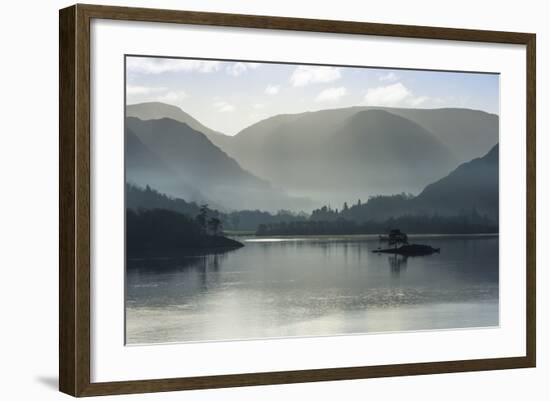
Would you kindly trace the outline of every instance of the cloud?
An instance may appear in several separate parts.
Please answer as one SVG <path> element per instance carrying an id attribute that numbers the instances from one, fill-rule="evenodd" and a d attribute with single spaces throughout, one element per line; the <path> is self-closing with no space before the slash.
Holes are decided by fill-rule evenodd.
<path id="1" fill-rule="evenodd" d="M 219 100 L 221 101 L 217 101 L 214 103 L 214 107 L 220 112 L 233 112 L 235 109 L 235 107 L 229 103 Z"/>
<path id="2" fill-rule="evenodd" d="M 168 90 L 166 87 L 156 87 L 138 86 L 128 85 L 126 89 L 127 95 L 130 96 L 149 95 L 153 93 L 155 93 L 164 92 Z"/>
<path id="3" fill-rule="evenodd" d="M 252 105 L 253 108 L 259 110 L 259 109 L 263 109 L 265 108 L 265 104 L 261 103 L 256 103 Z"/>
<path id="4" fill-rule="evenodd" d="M 187 93 L 185 91 L 181 90 L 182 91 L 169 91 L 162 95 L 157 97 L 157 101 L 165 103 L 167 103 L 175 105 L 180 105 L 184 99 L 188 97 Z"/>
<path id="5" fill-rule="evenodd" d="M 409 99 L 408 98 L 408 102 L 411 106 L 416 107 L 421 105 L 425 103 L 429 100 L 429 97 L 425 96 L 421 96 L 417 97 L 413 97 Z"/>
<path id="6" fill-rule="evenodd" d="M 325 83 L 334 81 L 340 79 L 341 77 L 340 69 L 335 67 L 313 66 L 300 66 L 295 69 L 290 78 L 290 81 L 293 86 L 298 87 L 314 83 Z"/>
<path id="7" fill-rule="evenodd" d="M 276 85 L 268 85 L 265 90 L 265 93 L 269 95 L 274 95 L 278 94 L 280 90 L 280 86 Z"/>
<path id="8" fill-rule="evenodd" d="M 227 73 L 230 75 L 235 76 L 239 76 L 246 72 L 250 70 L 257 69 L 262 64 L 258 63 L 236 62 L 238 63 L 233 63 L 229 64 L 226 68 Z"/>
<path id="9" fill-rule="evenodd" d="M 188 97 L 187 93 L 183 90 L 170 90 L 166 87 L 152 87 L 144 86 L 128 85 L 126 90 L 127 94 L 127 103 L 129 104 L 145 102 L 161 102 L 181 106 L 184 99 Z"/>
<path id="10" fill-rule="evenodd" d="M 393 82 L 398 80 L 400 78 L 393 72 L 387 72 L 389 73 L 382 74 L 378 76 L 379 81 L 386 82 Z"/>
<path id="11" fill-rule="evenodd" d="M 127 70 L 131 73 L 148 74 L 160 74 L 168 72 L 193 72 L 208 73 L 217 71 L 221 68 L 221 63 L 217 61 L 180 59 L 172 59 L 148 57 L 128 57 L 126 61 Z"/>
<path id="12" fill-rule="evenodd" d="M 369 106 L 384 106 L 391 107 L 402 106 L 417 107 L 429 100 L 429 97 L 425 96 L 416 96 L 406 87 L 401 83 L 399 82 L 394 84 L 368 89 L 364 99 L 364 103 Z"/>
<path id="13" fill-rule="evenodd" d="M 347 94 L 347 89 L 344 87 L 335 87 L 322 90 L 315 99 L 316 102 L 336 102 L 340 100 L 344 96 Z"/>

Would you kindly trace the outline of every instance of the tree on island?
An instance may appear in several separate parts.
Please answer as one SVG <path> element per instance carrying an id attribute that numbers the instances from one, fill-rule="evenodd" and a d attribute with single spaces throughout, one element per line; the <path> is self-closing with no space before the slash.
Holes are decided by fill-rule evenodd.
<path id="1" fill-rule="evenodd" d="M 208 204 L 204 204 L 200 206 L 199 214 L 195 218 L 197 222 L 205 234 L 207 231 L 207 223 L 208 215 L 210 211 Z"/>
<path id="2" fill-rule="evenodd" d="M 202 232 L 207 235 L 211 235 L 218 236 L 221 232 L 222 224 L 222 220 L 218 216 L 218 212 L 210 210 L 207 204 L 202 204 L 200 208 L 199 212 L 195 218 L 196 221 L 201 228 Z M 211 218 L 210 215 L 214 215 Z"/>
<path id="3" fill-rule="evenodd" d="M 217 217 L 211 217 L 208 221 L 208 227 L 212 235 L 216 236 L 220 234 L 222 226 L 222 221 Z"/>

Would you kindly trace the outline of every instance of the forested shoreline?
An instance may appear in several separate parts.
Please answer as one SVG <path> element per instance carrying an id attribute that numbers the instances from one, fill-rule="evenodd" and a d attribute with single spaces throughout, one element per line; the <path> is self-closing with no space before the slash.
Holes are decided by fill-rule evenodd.
<path id="1" fill-rule="evenodd" d="M 388 219 L 384 221 L 368 221 L 359 223 L 341 218 L 333 221 L 321 220 L 313 220 L 287 223 L 261 224 L 255 234 L 259 236 L 304 235 L 348 235 L 371 234 L 384 234 L 397 227 L 410 234 L 483 234 L 498 233 L 498 226 L 485 217 L 480 216 L 473 210 L 471 215 L 444 216 L 432 215 L 417 216 L 407 215 Z"/>
<path id="2" fill-rule="evenodd" d="M 207 252 L 216 249 L 237 249 L 241 244 L 226 237 L 223 232 L 246 232 L 260 236 L 305 235 L 338 235 L 383 234 L 396 227 L 410 234 L 479 234 L 498 233 L 498 224 L 487 216 L 480 213 L 474 207 L 470 210 L 459 210 L 455 215 L 423 214 L 405 214 L 400 216 L 381 219 L 368 218 L 364 210 L 377 210 L 384 201 L 391 205 L 403 205 L 415 198 L 410 195 L 402 194 L 398 195 L 374 197 L 363 203 L 359 200 L 350 207 L 346 202 L 340 210 L 326 206 L 313 210 L 311 214 L 283 211 L 273 214 L 265 211 L 251 210 L 224 212 L 181 199 L 169 197 L 149 187 L 142 188 L 127 183 L 127 229 L 128 253 L 133 254 L 188 252 Z"/>

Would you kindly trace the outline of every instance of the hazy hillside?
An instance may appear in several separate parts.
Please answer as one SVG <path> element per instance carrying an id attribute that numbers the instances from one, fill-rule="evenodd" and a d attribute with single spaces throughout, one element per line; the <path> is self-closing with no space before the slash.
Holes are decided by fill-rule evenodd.
<path id="1" fill-rule="evenodd" d="M 240 142 L 253 140 L 261 144 L 271 135 L 292 136 L 286 129 L 298 131 L 300 138 L 313 138 L 326 135 L 342 126 L 344 120 L 361 111 L 368 110 L 383 110 L 410 120 L 429 131 L 448 148 L 457 160 L 466 161 L 484 155 L 499 139 L 499 119 L 497 115 L 476 110 L 455 108 L 425 109 L 356 106 L 347 108 L 332 109 L 294 114 L 279 115 L 265 119 L 244 129 L 234 137 L 234 141 L 223 144 L 229 146 L 228 151 L 233 150 L 232 146 L 240 147 Z"/>
<path id="2" fill-rule="evenodd" d="M 184 214 L 194 219 L 200 212 L 200 207 L 202 203 L 190 202 L 180 198 L 168 196 L 149 186 L 142 187 L 126 183 L 126 208 L 137 211 L 142 210 L 153 210 L 158 209 L 169 210 Z M 209 204 L 209 214 L 222 220 L 222 230 L 240 230 L 255 231 L 260 224 L 272 224 L 282 222 L 290 222 L 303 221 L 307 220 L 308 214 L 296 214 L 281 210 L 275 213 L 257 210 L 242 210 L 227 212 L 220 212 L 215 205 Z"/>
<path id="3" fill-rule="evenodd" d="M 499 203 L 499 154 L 497 144 L 484 157 L 475 159 L 461 165 L 445 177 L 429 185 L 417 196 L 402 194 L 387 196 L 374 196 L 366 201 L 346 202 L 340 208 L 327 205 L 313 211 L 311 215 L 284 212 L 272 213 L 256 210 L 242 210 L 216 214 L 222 219 L 224 229 L 241 230 L 255 230 L 262 225 L 263 235 L 300 234 L 330 234 L 375 233 L 384 232 L 393 227 L 399 227 L 410 232 L 447 232 L 451 233 L 498 232 Z M 196 216 L 199 210 L 197 203 L 189 202 L 162 194 L 151 188 L 140 188 L 127 184 L 126 189 L 127 208 L 137 209 L 162 209 L 173 210 L 191 216 Z"/>
<path id="4" fill-rule="evenodd" d="M 170 170 L 160 158 L 144 145 L 131 129 L 126 128 L 125 137 L 125 155 L 126 177 L 128 181 L 138 183 L 150 181 L 151 177 L 156 177 L 160 175 L 173 175 L 174 171 Z"/>
<path id="5" fill-rule="evenodd" d="M 356 108 L 350 108 L 275 117 L 260 122 L 244 130 L 233 138 L 234 142 L 228 150 L 244 167 L 269 180 L 279 187 L 317 199 L 340 203 L 354 197 L 367 197 L 374 194 L 405 191 L 417 192 L 426 185 L 451 171 L 458 163 L 449 150 L 435 135 L 411 121 L 382 110 L 363 110 Z"/>
<path id="6" fill-rule="evenodd" d="M 238 151 L 244 141 L 253 141 L 257 147 L 263 147 L 265 142 L 269 142 L 268 137 L 272 135 L 285 136 L 294 136 L 285 129 L 295 132 L 301 128 L 299 135 L 300 139 L 313 138 L 332 132 L 340 127 L 345 119 L 362 110 L 384 110 L 396 115 L 406 118 L 418 124 L 429 131 L 447 147 L 457 160 L 465 161 L 484 155 L 498 139 L 499 127 L 499 119 L 497 115 L 492 114 L 481 111 L 462 108 L 423 109 L 376 107 L 367 107 L 361 106 L 273 116 L 263 120 L 244 129 L 235 137 L 228 136 L 207 127 L 178 107 L 159 102 L 149 102 L 137 104 L 127 105 L 126 112 L 128 117 L 137 117 L 143 120 L 169 118 L 185 123 L 194 129 L 203 133 L 215 144 L 231 154 Z"/>
<path id="7" fill-rule="evenodd" d="M 179 108 L 161 103 L 144 103 L 127 106 L 127 114 L 145 120 L 167 118 L 181 122 L 204 135 L 230 157 L 234 169 L 235 165 L 252 174 L 293 195 L 312 199 L 316 207 L 328 202 L 340 204 L 351 199 L 366 198 L 373 195 L 406 192 L 417 194 L 428 184 L 446 175 L 462 162 L 484 155 L 498 140 L 498 116 L 470 109 L 415 109 L 356 107 L 272 116 L 248 127 L 233 137 L 223 135 L 206 127 Z M 303 207 L 294 203 L 290 207 L 296 210 Z M 169 144 L 163 152 L 174 152 Z M 196 156 L 193 151 L 188 157 Z M 287 202 L 280 208 L 289 206 Z"/>
<path id="8" fill-rule="evenodd" d="M 498 222 L 499 210 L 499 148 L 497 144 L 484 156 L 462 164 L 449 175 L 434 183 L 427 186 L 415 199 L 416 209 L 426 212 L 445 214 L 456 213 L 460 208 L 468 210 L 475 209 L 480 213 L 488 215 L 492 219 Z"/>
<path id="9" fill-rule="evenodd" d="M 126 127 L 125 140 L 125 176 L 126 182 L 142 186 L 153 185 L 164 193 L 176 193 L 180 196 L 191 201 L 205 201 L 206 197 L 198 190 L 190 185 L 185 178 L 174 169 L 170 167 L 156 154 L 141 141 L 130 128 Z"/>
<path id="10" fill-rule="evenodd" d="M 147 102 L 145 103 L 134 104 L 126 106 L 126 117 L 136 117 L 142 120 L 147 120 L 169 118 L 186 124 L 193 129 L 201 132 L 208 137 L 209 140 L 216 145 L 223 148 L 230 137 L 205 126 L 193 117 L 178 107 L 164 103 L 158 102 Z"/>
<path id="11" fill-rule="evenodd" d="M 356 204 L 345 208 L 340 213 L 324 208 L 314 211 L 313 218 L 317 220 L 333 220 L 339 217 L 351 220 L 360 221 L 376 220 L 381 221 L 393 217 L 397 217 L 405 215 L 451 216 L 476 214 L 480 216 L 486 216 L 498 225 L 499 209 L 499 155 L 497 143 L 483 158 L 477 158 L 461 165 L 445 177 L 429 185 L 417 197 L 404 195 L 376 196 L 361 204 Z"/>
<path id="12" fill-rule="evenodd" d="M 162 173 L 163 167 L 148 167 L 149 171 L 159 171 L 160 176 L 150 178 L 151 182 L 137 182 L 142 185 L 148 184 L 170 195 L 188 199 L 188 191 L 177 191 L 178 185 L 184 183 L 185 187 L 198 188 L 207 200 L 212 200 L 215 204 L 228 209 L 260 208 L 268 210 L 277 210 L 281 208 L 306 207 L 308 203 L 303 200 L 288 197 L 281 191 L 275 190 L 270 183 L 257 177 L 245 170 L 234 160 L 212 143 L 205 135 L 183 123 L 167 118 L 143 121 L 130 116 L 126 120 L 127 133 L 134 133 L 142 145 L 148 149 L 150 154 L 155 154 L 160 162 L 175 174 Z M 152 162 L 149 157 L 144 159 L 148 163 Z M 163 188 L 172 188 L 168 192 Z"/>
<path id="13" fill-rule="evenodd" d="M 413 121 L 430 131 L 447 146 L 458 160 L 465 161 L 482 156 L 488 152 L 495 143 L 499 141 L 499 119 L 497 115 L 487 113 L 482 111 L 456 108 L 432 109 L 418 109 L 386 108 L 385 110 Z"/>
<path id="14" fill-rule="evenodd" d="M 413 192 L 416 187 L 435 180 L 455 167 L 457 162 L 448 148 L 430 132 L 412 121 L 382 110 L 364 110 L 351 116 L 329 141 L 329 155 L 343 167 L 349 169 L 338 172 L 335 178 L 348 180 L 354 187 L 363 185 L 370 189 L 379 188 L 378 194 L 391 192 L 397 186 L 406 192 Z"/>

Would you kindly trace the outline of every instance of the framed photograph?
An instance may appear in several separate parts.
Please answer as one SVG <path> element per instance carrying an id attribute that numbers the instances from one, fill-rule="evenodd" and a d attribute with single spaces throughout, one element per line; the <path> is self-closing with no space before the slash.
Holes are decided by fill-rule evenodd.
<path id="1" fill-rule="evenodd" d="M 76 5 L 60 11 L 60 390 L 74 396 L 84 396 L 535 367 L 535 34 L 86 5 Z"/>

